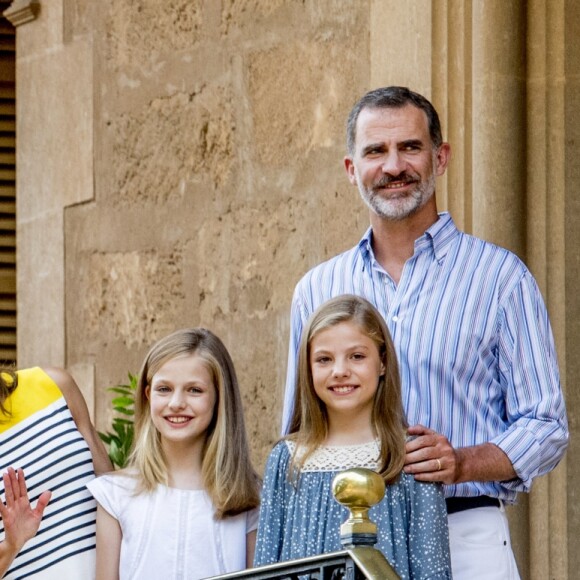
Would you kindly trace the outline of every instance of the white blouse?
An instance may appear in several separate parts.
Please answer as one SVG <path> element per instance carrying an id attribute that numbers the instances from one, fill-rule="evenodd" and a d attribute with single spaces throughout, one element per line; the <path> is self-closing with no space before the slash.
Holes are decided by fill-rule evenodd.
<path id="1" fill-rule="evenodd" d="M 257 528 L 258 510 L 253 510 L 222 520 L 214 519 L 214 508 L 207 493 L 202 490 L 182 490 L 159 485 L 155 492 L 133 495 L 138 480 L 122 475 L 110 474 L 99 477 L 91 482 L 87 486 L 99 504 L 120 523 L 122 538 L 120 561 L 120 580 L 157 580 L 162 577 L 173 580 L 195 580 L 246 569 L 246 535 Z"/>

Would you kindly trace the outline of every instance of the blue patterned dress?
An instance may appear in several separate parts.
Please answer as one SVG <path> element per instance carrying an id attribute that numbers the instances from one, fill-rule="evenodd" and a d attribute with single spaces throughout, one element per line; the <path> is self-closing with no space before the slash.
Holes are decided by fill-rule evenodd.
<path id="1" fill-rule="evenodd" d="M 378 441 L 361 445 L 338 447 L 321 447 L 309 457 L 301 472 L 297 488 L 288 479 L 288 470 L 295 443 L 281 440 L 272 450 L 265 471 L 254 565 L 262 565 L 340 550 L 340 526 L 348 517 L 348 510 L 336 502 L 331 491 L 333 477 L 342 470 L 354 467 L 366 467 L 377 471 L 379 452 Z M 402 579 L 425 579 L 448 580 L 451 576 L 446 508 L 441 486 L 436 484 L 416 482 L 412 476 L 402 473 L 397 483 L 387 486 L 384 499 L 369 511 L 370 518 L 378 525 L 378 547 Z"/>

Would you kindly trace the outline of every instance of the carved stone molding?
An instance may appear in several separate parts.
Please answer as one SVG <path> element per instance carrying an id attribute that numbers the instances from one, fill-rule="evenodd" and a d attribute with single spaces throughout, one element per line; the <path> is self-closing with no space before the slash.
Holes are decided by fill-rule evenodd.
<path id="1" fill-rule="evenodd" d="M 39 0 L 14 0 L 9 8 L 3 12 L 3 16 L 15 27 L 16 27 L 36 19 L 40 11 L 40 4 Z"/>

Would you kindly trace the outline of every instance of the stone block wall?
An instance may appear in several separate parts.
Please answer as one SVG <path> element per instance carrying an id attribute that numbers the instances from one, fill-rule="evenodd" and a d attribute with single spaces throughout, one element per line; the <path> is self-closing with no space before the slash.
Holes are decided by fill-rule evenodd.
<path id="1" fill-rule="evenodd" d="M 93 45 L 95 180 L 91 201 L 65 208 L 66 365 L 94 365 L 96 420 L 102 428 L 109 419 L 109 397 L 104 387 L 125 379 L 127 371 L 136 372 L 147 349 L 157 339 L 176 328 L 201 324 L 215 331 L 229 347 L 239 374 L 254 458 L 260 467 L 278 433 L 286 364 L 289 309 L 294 284 L 309 267 L 355 242 L 367 226 L 366 212 L 343 174 L 344 126 L 348 110 L 369 83 L 368 8 L 364 2 L 282 0 L 166 1 L 109 0 L 95 4 L 79 2 L 69 20 L 69 39 L 91 38 Z"/>

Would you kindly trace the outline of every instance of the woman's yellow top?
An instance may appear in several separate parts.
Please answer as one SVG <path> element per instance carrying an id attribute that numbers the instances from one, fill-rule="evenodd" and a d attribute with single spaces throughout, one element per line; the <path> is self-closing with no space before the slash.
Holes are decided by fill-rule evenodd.
<path id="1" fill-rule="evenodd" d="M 18 387 L 6 400 L 4 406 L 9 412 L 8 417 L 0 415 L 0 433 L 5 431 L 50 405 L 63 396 L 57 384 L 39 367 L 27 369 L 16 371 L 19 383 L 25 383 L 27 388 L 23 389 Z M 5 378 L 10 375 L 4 375 Z"/>

